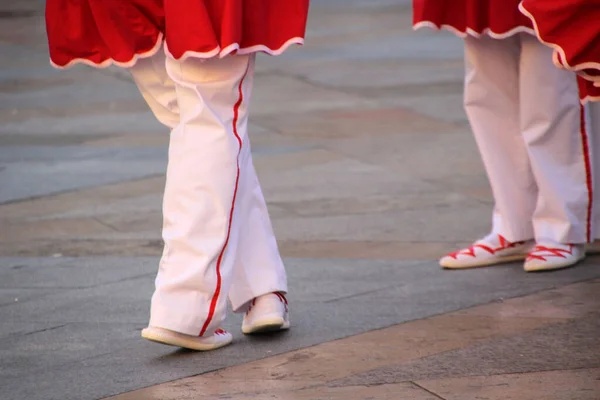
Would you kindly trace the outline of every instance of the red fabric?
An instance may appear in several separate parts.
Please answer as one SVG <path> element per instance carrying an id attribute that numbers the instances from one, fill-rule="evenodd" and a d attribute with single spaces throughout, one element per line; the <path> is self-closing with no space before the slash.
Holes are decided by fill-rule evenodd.
<path id="1" fill-rule="evenodd" d="M 523 13 L 531 18 L 536 28 L 536 32 L 541 40 L 555 49 L 555 61 L 558 65 L 571 70 L 577 71 L 591 79 L 600 80 L 600 5 L 597 1 L 583 0 L 524 0 L 521 6 Z"/>
<path id="2" fill-rule="evenodd" d="M 104 66 L 113 61 L 124 66 L 134 64 L 136 55 L 147 55 L 157 50 L 163 37 L 169 52 L 176 60 L 186 56 L 186 52 L 194 52 L 201 57 L 223 56 L 227 53 L 259 51 L 279 52 L 291 39 L 304 37 L 309 4 L 309 0 L 64 0 L 46 0 L 46 24 L 51 61 L 61 68 L 78 61 Z"/>
<path id="3" fill-rule="evenodd" d="M 600 87 L 594 86 L 592 82 L 583 78 L 579 77 L 578 79 L 580 98 L 583 102 L 592 101 L 600 101 Z"/>
<path id="4" fill-rule="evenodd" d="M 519 0 L 413 0 L 413 24 L 418 27 L 420 23 L 428 22 L 434 25 L 439 29 L 446 25 L 464 36 L 466 34 L 487 34 L 504 37 L 509 36 L 517 29 L 533 32 L 531 23 L 518 9 Z"/>

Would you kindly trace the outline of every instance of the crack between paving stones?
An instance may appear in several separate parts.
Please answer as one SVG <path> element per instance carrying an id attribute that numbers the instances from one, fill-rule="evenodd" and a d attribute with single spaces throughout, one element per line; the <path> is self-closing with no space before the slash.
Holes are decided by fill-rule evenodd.
<path id="1" fill-rule="evenodd" d="M 335 303 L 335 302 L 345 300 L 362 296 L 387 290 L 393 288 L 405 286 L 407 285 L 401 285 L 393 284 L 395 285 L 391 285 L 380 288 L 374 289 L 367 291 L 354 294 L 340 297 L 324 301 L 322 302 L 326 304 Z M 424 264 L 427 262 L 424 262 L 420 264 Z"/>
<path id="2" fill-rule="evenodd" d="M 438 399 L 443 400 L 447 400 L 436 393 L 413 381 L 410 381 L 411 384 L 432 395 Z"/>
<path id="3" fill-rule="evenodd" d="M 46 328 L 34 331 L 25 333 L 20 333 L 18 332 L 9 334 L 6 336 L 1 339 L 6 339 L 18 336 L 28 336 L 42 332 L 55 330 L 66 326 L 71 324 L 73 322 L 68 322 L 57 326 Z M 45 321 L 41 322 L 37 321 L 30 321 L 28 322 L 37 323 L 46 323 Z"/>
<path id="4" fill-rule="evenodd" d="M 110 229 L 116 232 L 121 232 L 120 230 L 110 224 L 103 221 L 98 217 L 92 217 L 92 221 L 93 220 Z"/>
<path id="5" fill-rule="evenodd" d="M 60 325 L 48 328 L 42 329 L 27 333 L 26 333 L 21 336 L 27 336 L 43 332 L 50 331 L 54 330 L 59 329 L 68 325 L 69 325 L 69 323 L 65 323 Z"/>

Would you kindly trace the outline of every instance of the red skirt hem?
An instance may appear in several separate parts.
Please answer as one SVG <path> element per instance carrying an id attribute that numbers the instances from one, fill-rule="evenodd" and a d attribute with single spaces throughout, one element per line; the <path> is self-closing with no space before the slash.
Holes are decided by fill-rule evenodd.
<path id="1" fill-rule="evenodd" d="M 507 0 L 413 0 L 413 26 L 415 30 L 426 27 L 436 30 L 447 30 L 462 38 L 469 36 L 479 37 L 485 35 L 498 39 L 506 38 L 519 33 L 534 34 L 533 26 L 529 20 L 518 11 L 519 0 L 513 0 L 515 5 L 507 4 Z"/>
<path id="2" fill-rule="evenodd" d="M 293 44 L 303 45 L 308 11 L 308 0 L 218 0 L 179 0 L 170 2 L 162 0 L 46 0 L 46 25 L 51 63 L 54 67 L 64 69 L 80 63 L 103 69 L 109 66 L 131 67 L 141 58 L 149 57 L 162 50 L 173 59 L 224 57 L 231 54 L 246 54 L 262 52 L 272 55 L 280 55 Z"/>
<path id="3" fill-rule="evenodd" d="M 262 52 L 274 56 L 280 55 L 293 45 L 304 45 L 304 38 L 300 37 L 291 38 L 278 48 L 270 48 L 264 45 L 257 45 L 246 47 L 240 47 L 239 43 L 233 43 L 225 48 L 217 47 L 211 51 L 207 52 L 185 51 L 180 57 L 176 57 L 170 52 L 166 43 L 164 43 L 163 35 L 160 34 L 153 48 L 144 52 L 134 53 L 130 59 L 126 61 L 118 61 L 112 58 L 107 58 L 100 61 L 95 61 L 89 58 L 71 58 L 61 61 L 50 58 L 50 62 L 53 67 L 59 69 L 67 69 L 79 64 L 86 65 L 96 68 L 102 69 L 114 66 L 125 68 L 131 67 L 135 65 L 137 60 L 151 57 L 163 49 L 168 57 L 179 60 L 184 60 L 190 58 L 210 58 L 217 57 L 222 58 L 229 55 L 244 55 L 258 52 Z"/>
<path id="4" fill-rule="evenodd" d="M 580 97 L 581 104 L 585 104 L 589 102 L 600 102 L 600 86 L 597 86 L 592 82 L 579 76 L 578 81 Z"/>
<path id="5" fill-rule="evenodd" d="M 582 77 L 594 83 L 598 88 L 600 85 L 600 28 L 593 23 L 600 18 L 600 12 L 596 9 L 590 9 L 580 4 L 575 3 L 571 0 L 567 1 L 558 0 L 550 4 L 524 0 L 519 7 L 522 13 L 532 21 L 536 35 L 540 41 L 553 49 L 553 61 L 557 67 L 576 72 Z"/>
<path id="6" fill-rule="evenodd" d="M 535 36 L 535 31 L 531 28 L 523 26 L 518 26 L 506 31 L 496 32 L 489 28 L 486 28 L 478 31 L 471 27 L 459 27 L 448 24 L 443 24 L 439 25 L 432 21 L 420 21 L 420 22 L 413 24 L 413 29 L 416 30 L 424 28 L 428 28 L 439 31 L 447 31 L 452 33 L 461 38 L 469 36 L 475 37 L 488 36 L 495 39 L 504 39 L 519 33 L 527 33 Z"/>

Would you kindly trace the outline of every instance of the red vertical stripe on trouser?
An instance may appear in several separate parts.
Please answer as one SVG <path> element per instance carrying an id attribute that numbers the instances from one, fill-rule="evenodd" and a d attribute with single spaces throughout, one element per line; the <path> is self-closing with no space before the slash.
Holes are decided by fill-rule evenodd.
<path id="1" fill-rule="evenodd" d="M 588 202 L 586 228 L 586 238 L 587 242 L 591 242 L 591 225 L 593 201 L 593 187 L 591 165 L 588 137 L 585 116 L 585 108 L 582 104 L 580 108 L 581 137 L 586 176 L 586 182 L 588 193 Z"/>
<path id="2" fill-rule="evenodd" d="M 220 296 L 222 278 L 220 273 L 220 269 L 225 250 L 229 241 L 235 205 L 239 185 L 240 171 L 240 167 L 239 158 L 241 154 L 242 146 L 242 140 L 238 133 L 237 126 L 239 115 L 239 109 L 243 101 L 243 84 L 249 70 L 251 61 L 249 59 L 249 62 L 245 72 L 240 81 L 238 88 L 239 97 L 233 109 L 234 113 L 234 117 L 232 122 L 234 134 L 238 142 L 239 146 L 237 157 L 237 167 L 235 185 L 232 202 L 230 210 L 228 227 L 226 239 L 222 249 L 217 260 L 216 266 L 217 284 L 211 302 L 208 315 L 199 336 L 203 336 L 214 316 L 219 296 Z"/>

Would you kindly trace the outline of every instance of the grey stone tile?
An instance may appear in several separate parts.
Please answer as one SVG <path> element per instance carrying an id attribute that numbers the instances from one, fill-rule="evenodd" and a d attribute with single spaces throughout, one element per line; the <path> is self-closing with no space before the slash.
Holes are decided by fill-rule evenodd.
<path id="1" fill-rule="evenodd" d="M 34 258 L 0 257 L 0 288 L 9 289 L 33 289 L 38 288 L 42 291 L 55 288 L 65 290 L 98 286 L 111 282 L 117 282 L 142 276 L 148 276 L 155 273 L 157 269 L 157 260 L 153 258 L 134 258 L 130 259 L 108 258 Z"/>
<path id="2" fill-rule="evenodd" d="M 166 148 L 131 148 L 63 147 L 24 147 L 12 146 L 0 149 L 0 164 L 5 168 L 0 171 L 0 203 L 19 200 L 88 187 L 99 186 L 117 182 L 136 179 L 164 173 L 166 165 Z"/>
<path id="3" fill-rule="evenodd" d="M 52 117 L 36 118 L 30 119 L 23 122 L 7 123 L 0 126 L 0 134 L 43 135 L 49 135 L 54 134 L 59 135 L 80 134 L 84 133 L 90 136 L 111 133 L 121 133 L 126 132 L 133 127 L 139 132 L 165 132 L 165 128 L 157 122 L 155 118 L 148 112 L 141 112 L 137 113 L 115 114 L 108 120 L 105 115 L 79 116 L 75 116 L 68 118 Z"/>
<path id="4" fill-rule="evenodd" d="M 59 289 L 54 289 L 26 288 L 0 288 L 0 307 L 15 304 L 15 303 L 27 301 L 35 298 L 42 297 L 47 294 L 56 293 Z"/>
<path id="5" fill-rule="evenodd" d="M 4 320 L 0 326 L 0 338 L 5 338 L 14 335 L 28 335 L 33 333 L 55 328 L 64 324 L 60 324 L 41 322 L 20 322 L 10 321 Z"/>

